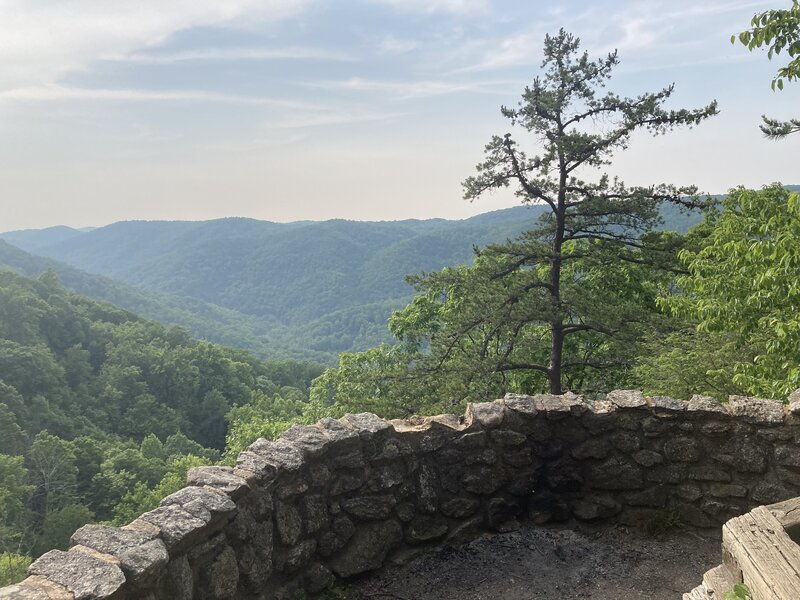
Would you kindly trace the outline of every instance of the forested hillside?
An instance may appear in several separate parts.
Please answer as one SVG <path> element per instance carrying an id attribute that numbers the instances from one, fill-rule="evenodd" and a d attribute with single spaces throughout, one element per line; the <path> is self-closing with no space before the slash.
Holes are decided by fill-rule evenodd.
<path id="1" fill-rule="evenodd" d="M 437 219 L 384 222 L 325 221 L 281 224 L 245 219 L 227 219 L 203 222 L 122 222 L 86 232 L 64 228 L 11 232 L 0 236 L 18 248 L 53 258 L 57 263 L 24 253 L 0 242 L 0 263 L 34 276 L 49 268 L 55 270 L 66 286 L 82 294 L 111 302 L 163 323 L 181 325 L 198 337 L 251 350 L 262 356 L 284 356 L 335 363 L 340 352 L 361 350 L 392 340 L 385 326 L 390 313 L 406 305 L 414 293 L 405 276 L 473 261 L 473 248 L 512 238 L 533 225 L 542 208 L 520 206 L 457 221 Z M 666 229 L 684 231 L 700 218 L 698 213 L 686 214 L 667 209 L 663 214 Z"/>
<path id="2" fill-rule="evenodd" d="M 495 216 L 485 225 L 480 217 L 462 222 L 432 221 L 410 221 L 391 223 L 369 223 L 338 221 L 281 224 L 245 219 L 226 219 L 204 222 L 121 222 L 45 246 L 30 238 L 30 245 L 11 235 L 12 244 L 54 258 L 91 273 L 97 273 L 149 289 L 196 298 L 265 319 L 304 324 L 324 314 L 411 294 L 403 278 L 410 273 L 470 261 L 472 244 L 483 244 L 520 233 L 533 212 L 519 207 Z"/>
<path id="3" fill-rule="evenodd" d="M 96 520 L 123 520 L 156 502 L 167 490 L 181 486 L 188 466 L 219 460 L 226 444 L 228 412 L 233 419 L 249 406 L 276 404 L 293 416 L 305 403 L 310 382 L 321 371 L 312 365 L 283 361 L 262 362 L 248 353 L 193 339 L 185 330 L 163 326 L 106 303 L 97 302 L 67 291 L 50 270 L 36 280 L 0 269 L 0 517 L 0 552 L 35 555 L 53 547 L 65 547 L 72 530 L 83 523 Z"/>
<path id="4" fill-rule="evenodd" d="M 0 265 L 25 275 L 36 277 L 49 270 L 53 271 L 65 287 L 77 293 L 98 300 L 108 302 L 131 311 L 142 317 L 157 321 L 167 326 L 177 325 L 189 331 L 193 337 L 248 350 L 262 358 L 285 357 L 331 363 L 331 353 L 312 350 L 295 343 L 298 338 L 288 332 L 286 327 L 278 323 L 267 324 L 259 318 L 188 297 L 183 297 L 147 290 L 100 275 L 87 273 L 58 261 L 28 253 L 0 239 Z"/>

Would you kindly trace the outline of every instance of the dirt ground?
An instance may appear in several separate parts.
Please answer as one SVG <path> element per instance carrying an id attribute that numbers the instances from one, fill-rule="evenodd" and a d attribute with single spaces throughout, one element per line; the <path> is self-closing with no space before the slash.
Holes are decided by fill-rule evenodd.
<path id="1" fill-rule="evenodd" d="M 509 533 L 487 535 L 461 546 L 447 547 L 415 559 L 401 566 L 390 566 L 349 585 L 343 595 L 349 600 L 562 600 L 581 599 L 604 600 L 674 600 L 700 583 L 704 572 L 721 561 L 719 530 L 702 530 L 676 529 L 655 537 L 619 526 L 591 527 L 574 525 L 551 527 L 526 526 Z"/>

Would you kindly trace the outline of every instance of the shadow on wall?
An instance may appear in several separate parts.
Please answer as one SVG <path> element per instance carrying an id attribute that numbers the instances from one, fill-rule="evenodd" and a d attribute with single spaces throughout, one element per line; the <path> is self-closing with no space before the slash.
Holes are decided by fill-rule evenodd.
<path id="1" fill-rule="evenodd" d="M 292 427 L 277 442 L 258 440 L 239 456 L 236 467 L 201 467 L 190 470 L 187 487 L 163 500 L 161 506 L 122 528 L 88 525 L 75 532 L 69 552 L 50 551 L 32 564 L 25 582 L 0 590 L 0 599 L 173 599 L 292 598 L 312 596 L 337 580 L 379 568 L 388 558 L 397 559 L 427 544 L 470 538 L 483 530 L 500 530 L 519 517 L 531 517 L 540 523 L 558 519 L 613 520 L 631 524 L 651 519 L 668 507 L 689 527 L 715 527 L 759 504 L 781 501 L 800 493 L 800 398 L 785 406 L 778 401 L 733 397 L 723 406 L 711 398 L 696 396 L 686 403 L 664 397 L 645 397 L 638 391 L 613 391 L 602 401 L 587 401 L 576 395 L 507 396 L 499 401 L 470 405 L 463 417 L 449 415 L 388 422 L 368 413 L 323 420 L 315 426 Z"/>

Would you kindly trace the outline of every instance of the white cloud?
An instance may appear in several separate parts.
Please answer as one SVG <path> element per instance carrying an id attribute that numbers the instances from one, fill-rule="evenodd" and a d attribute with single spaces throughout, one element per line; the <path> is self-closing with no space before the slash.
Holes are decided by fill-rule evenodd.
<path id="1" fill-rule="evenodd" d="M 706 25 L 718 23 L 720 15 L 760 10 L 772 4 L 769 0 L 754 0 L 734 2 L 711 2 L 699 3 L 689 0 L 655 1 L 619 3 L 615 10 L 604 4 L 595 4 L 572 12 L 562 7 L 551 7 L 542 12 L 534 27 L 513 31 L 502 36 L 483 40 L 478 52 L 465 61 L 465 66 L 452 70 L 452 74 L 486 71 L 525 66 L 537 66 L 541 61 L 543 40 L 546 33 L 554 34 L 565 22 L 567 30 L 581 36 L 583 45 L 592 55 L 618 49 L 626 60 L 636 57 L 646 57 L 653 68 L 658 68 L 664 58 L 676 59 L 674 55 L 690 42 L 698 43 L 697 31 L 707 29 Z M 749 21 L 748 16 L 741 21 L 740 29 L 746 27 Z M 719 38 L 726 41 L 732 31 Z"/>
<path id="2" fill-rule="evenodd" d="M 677 20 L 682 20 L 691 17 L 722 14 L 741 11 L 747 9 L 758 9 L 775 4 L 772 0 L 758 0 L 760 1 L 736 2 L 710 3 L 691 4 L 683 8 L 661 12 L 657 15 L 653 15 L 654 20 L 662 19 Z"/>
<path id="3" fill-rule="evenodd" d="M 418 45 L 416 41 L 409 39 L 402 39 L 390 35 L 382 39 L 379 45 L 379 49 L 382 54 L 387 54 L 391 55 L 402 54 L 409 52 L 417 48 Z"/>
<path id="4" fill-rule="evenodd" d="M 337 81 L 324 81 L 309 83 L 309 86 L 328 89 L 336 89 L 355 92 L 380 93 L 388 95 L 400 100 L 432 97 L 464 92 L 481 93 L 496 93 L 503 92 L 510 82 L 506 81 L 466 82 L 453 82 L 432 80 L 416 81 L 389 81 L 365 79 L 356 77 L 345 80 Z"/>
<path id="5" fill-rule="evenodd" d="M 181 90 L 177 91 L 167 90 L 107 89 L 69 87 L 57 85 L 44 85 L 10 89 L 0 92 L 0 102 L 5 101 L 83 101 L 167 102 L 192 102 L 271 106 L 281 108 L 315 110 L 319 108 L 317 105 L 296 101 L 264 97 L 218 93 L 199 90 Z"/>
<path id="6" fill-rule="evenodd" d="M 541 62 L 541 49 L 545 33 L 538 31 L 528 31 L 504 38 L 486 52 L 479 62 L 457 70 L 453 72 L 483 71 L 518 66 L 538 64 Z"/>
<path id="7" fill-rule="evenodd" d="M 413 12 L 423 12 L 427 13 L 442 12 L 465 15 L 479 13 L 486 13 L 489 9 L 489 0 L 372 0 L 374 2 L 391 6 L 398 10 Z"/>
<path id="8" fill-rule="evenodd" d="M 186 62 L 217 61 L 241 61 L 298 60 L 313 60 L 343 62 L 352 62 L 357 60 L 354 56 L 332 50 L 307 47 L 265 48 L 232 47 L 234 48 L 208 48 L 168 53 L 135 53 L 113 57 L 108 60 L 122 61 L 145 64 L 174 64 Z"/>
<path id="9" fill-rule="evenodd" d="M 622 23 L 622 38 L 616 42 L 615 47 L 622 51 L 633 49 L 639 49 L 648 47 L 654 44 L 657 40 L 656 28 L 654 23 L 645 19 L 632 19 Z"/>
<path id="10" fill-rule="evenodd" d="M 222 3 L 193 0 L 140 0 L 130 1 L 108 0 L 6 0 L 0 3 L 0 89 L 55 83 L 70 71 L 83 69 L 93 61 L 125 54 L 159 44 L 176 32 L 194 27 L 224 24 L 243 25 L 259 21 L 286 18 L 302 10 L 311 0 L 226 0 Z"/>
<path id="11" fill-rule="evenodd" d="M 299 114 L 294 113 L 286 115 L 276 121 L 265 123 L 264 127 L 268 129 L 298 129 L 322 126 L 350 124 L 364 122 L 384 121 L 404 116 L 406 113 L 387 113 L 373 112 L 366 110 L 338 110 L 313 113 Z"/>

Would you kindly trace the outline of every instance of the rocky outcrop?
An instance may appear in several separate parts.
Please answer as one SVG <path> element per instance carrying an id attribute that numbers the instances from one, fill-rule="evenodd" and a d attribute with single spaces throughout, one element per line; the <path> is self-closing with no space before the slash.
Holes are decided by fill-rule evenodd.
<path id="1" fill-rule="evenodd" d="M 716 526 L 756 505 L 800 495 L 800 401 L 785 407 L 781 402 L 735 397 L 725 406 L 703 396 L 684 402 L 662 397 L 646 397 L 636 391 L 614 391 L 601 401 L 585 401 L 577 395 L 506 396 L 503 400 L 470 405 L 462 418 L 450 415 L 388 422 L 366 413 L 291 428 L 277 441 L 258 440 L 239 456 L 235 467 L 201 467 L 190 470 L 187 487 L 161 501 L 161 506 L 119 529 L 91 524 L 75 532 L 69 552 L 51 551 L 32 564 L 27 581 L 1 590 L 0 599 L 112 598 L 175 599 L 290 598 L 312 596 L 338 579 L 354 576 L 443 541 L 468 538 L 483 530 L 505 530 L 523 515 L 540 522 L 573 518 L 641 523 L 676 516 L 692 527 Z"/>

